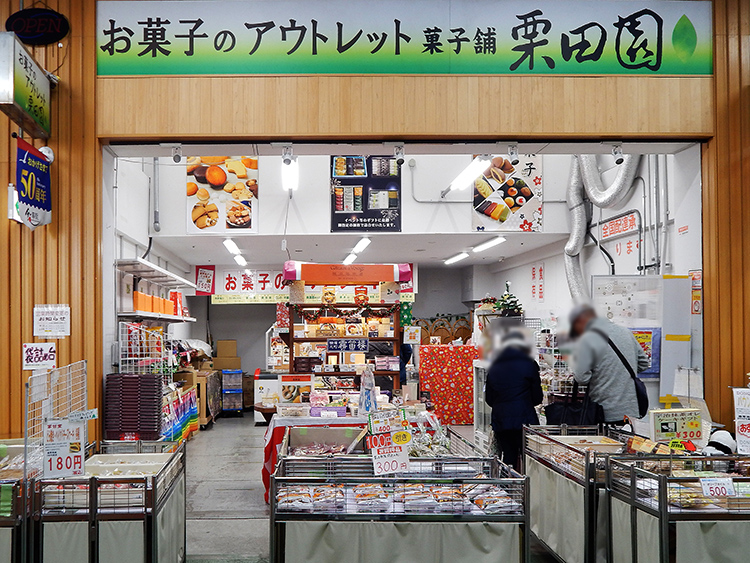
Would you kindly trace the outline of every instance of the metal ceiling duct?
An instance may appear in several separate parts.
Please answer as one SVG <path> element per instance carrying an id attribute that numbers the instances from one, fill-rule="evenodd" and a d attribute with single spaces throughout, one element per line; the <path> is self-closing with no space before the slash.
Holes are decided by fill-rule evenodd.
<path id="1" fill-rule="evenodd" d="M 588 287 L 584 279 L 580 257 L 588 229 L 584 201 L 584 191 L 593 204 L 601 208 L 614 207 L 624 199 L 631 190 L 640 161 L 641 155 L 626 155 L 614 181 L 609 187 L 604 188 L 595 155 L 576 155 L 572 160 L 566 197 L 571 216 L 571 230 L 564 257 L 566 276 L 571 295 L 576 303 L 590 300 Z"/>

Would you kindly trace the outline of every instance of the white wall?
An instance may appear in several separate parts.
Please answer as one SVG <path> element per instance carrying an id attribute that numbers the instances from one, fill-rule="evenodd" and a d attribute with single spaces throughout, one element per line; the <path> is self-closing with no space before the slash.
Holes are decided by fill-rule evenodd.
<path id="1" fill-rule="evenodd" d="M 463 303 L 461 294 L 462 274 L 460 269 L 454 269 L 442 268 L 438 269 L 421 267 L 419 271 L 419 292 L 413 307 L 413 316 L 417 318 L 430 318 L 435 316 L 439 313 L 444 314 L 462 314 L 468 312 L 469 308 Z"/>

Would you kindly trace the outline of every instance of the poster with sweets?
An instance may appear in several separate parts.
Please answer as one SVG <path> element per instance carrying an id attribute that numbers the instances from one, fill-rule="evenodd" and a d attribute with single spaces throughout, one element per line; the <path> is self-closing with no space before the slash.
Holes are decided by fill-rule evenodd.
<path id="1" fill-rule="evenodd" d="M 401 232 L 401 166 L 393 156 L 371 156 L 359 155 L 355 156 L 335 155 L 331 157 L 331 185 L 330 189 L 331 207 L 331 232 Z"/>
<path id="2" fill-rule="evenodd" d="M 241 156 L 193 156 L 187 158 L 186 173 L 187 221 L 187 234 L 258 233 L 258 158 Z"/>
<path id="3" fill-rule="evenodd" d="M 542 232 L 543 174 L 542 167 L 542 157 L 535 155 L 520 155 L 518 164 L 513 165 L 507 155 L 497 155 L 492 158 L 490 166 L 474 181 L 472 209 L 472 230 L 477 231 L 511 231 Z"/>

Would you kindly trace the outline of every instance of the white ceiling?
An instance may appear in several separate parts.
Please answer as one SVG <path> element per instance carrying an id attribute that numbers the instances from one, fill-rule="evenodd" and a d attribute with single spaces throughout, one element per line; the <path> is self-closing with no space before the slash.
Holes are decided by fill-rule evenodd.
<path id="1" fill-rule="evenodd" d="M 370 235 L 372 242 L 360 255 L 358 263 L 415 263 L 421 266 L 443 266 L 443 260 L 464 251 L 469 252 L 469 258 L 448 267 L 460 268 L 470 265 L 498 263 L 501 258 L 508 258 L 555 243 L 566 238 L 565 234 L 518 233 L 413 234 L 398 233 Z M 362 235 L 329 234 L 316 236 L 290 235 L 286 237 L 289 254 L 281 250 L 283 235 L 266 236 L 262 235 L 233 237 L 251 267 L 279 265 L 290 258 L 299 261 L 325 263 L 341 263 L 360 239 Z M 190 264 L 213 264 L 219 266 L 237 266 L 223 244 L 224 236 L 186 236 L 182 237 L 159 237 L 154 239 L 154 251 L 165 249 Z M 506 242 L 480 253 L 472 253 L 470 249 L 501 234 L 507 238 Z"/>

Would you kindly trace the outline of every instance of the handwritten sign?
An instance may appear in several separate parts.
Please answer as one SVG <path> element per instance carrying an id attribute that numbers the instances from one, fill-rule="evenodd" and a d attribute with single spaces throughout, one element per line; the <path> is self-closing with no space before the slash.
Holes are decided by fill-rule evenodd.
<path id="1" fill-rule="evenodd" d="M 367 352 L 369 349 L 369 339 L 365 338 L 349 338 L 345 339 L 327 339 L 327 350 L 330 352 Z"/>
<path id="2" fill-rule="evenodd" d="M 700 440 L 702 436 L 701 413 L 699 409 L 691 409 L 682 408 L 678 409 L 656 409 L 651 411 L 652 422 L 653 426 L 652 430 L 653 434 L 652 439 L 657 442 L 664 441 L 671 441 L 672 439 L 691 440 Z"/>
<path id="3" fill-rule="evenodd" d="M 701 478 L 700 482 L 704 496 L 709 497 L 735 497 L 735 492 L 732 478 L 722 478 L 712 477 L 710 478 Z"/>
<path id="4" fill-rule="evenodd" d="M 215 278 L 215 267 L 211 265 L 204 266 L 196 266 L 196 295 L 211 295 L 214 293 L 215 283 L 214 276 Z"/>
<path id="5" fill-rule="evenodd" d="M 56 344 L 53 342 L 49 343 L 24 343 L 22 352 L 23 370 L 53 369 L 57 367 L 56 356 Z"/>
<path id="6" fill-rule="evenodd" d="M 77 423 L 60 420 L 45 422 L 44 439 L 44 478 L 50 478 L 80 476 L 84 475 L 84 464 L 83 460 L 85 444 L 85 423 Z"/>

